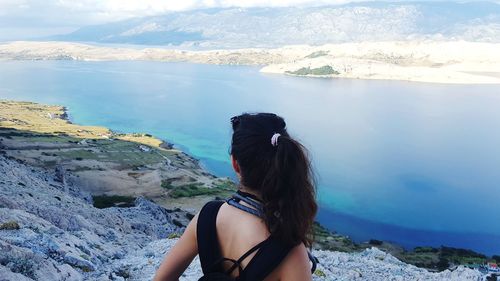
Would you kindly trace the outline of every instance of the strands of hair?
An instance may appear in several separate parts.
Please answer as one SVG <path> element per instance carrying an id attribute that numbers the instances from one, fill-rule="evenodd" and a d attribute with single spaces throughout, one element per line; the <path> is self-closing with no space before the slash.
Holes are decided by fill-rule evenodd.
<path id="1" fill-rule="evenodd" d="M 287 244 L 296 245 L 302 242 L 308 247 L 312 244 L 312 225 L 317 209 L 315 198 L 316 193 L 312 173 L 311 166 L 306 149 L 289 135 L 286 129 L 286 124 L 283 118 L 271 113 L 262 113 L 250 114 L 246 113 L 231 119 L 233 133 L 230 153 L 240 166 L 241 184 L 247 188 L 258 192 L 261 196 L 263 201 L 264 217 L 265 222 L 271 234 Z M 279 141 L 276 137 L 279 133 Z"/>

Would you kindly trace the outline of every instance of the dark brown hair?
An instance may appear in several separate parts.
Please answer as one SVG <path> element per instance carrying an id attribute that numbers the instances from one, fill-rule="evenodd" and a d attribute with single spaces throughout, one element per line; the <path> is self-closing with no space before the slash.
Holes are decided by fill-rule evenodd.
<path id="1" fill-rule="evenodd" d="M 311 246 L 312 240 L 312 225 L 317 209 L 315 198 L 315 189 L 310 162 L 305 149 L 299 142 L 290 137 L 286 129 L 286 124 L 283 118 L 271 113 L 262 113 L 250 114 L 246 113 L 231 119 L 233 131 L 230 153 L 240 166 L 241 184 L 250 189 L 259 192 L 262 197 L 264 210 L 264 219 L 267 226 L 272 235 L 287 244 L 296 245 L 302 242 L 307 246 Z M 280 134 L 276 145 L 271 144 L 271 138 L 276 133 Z"/>

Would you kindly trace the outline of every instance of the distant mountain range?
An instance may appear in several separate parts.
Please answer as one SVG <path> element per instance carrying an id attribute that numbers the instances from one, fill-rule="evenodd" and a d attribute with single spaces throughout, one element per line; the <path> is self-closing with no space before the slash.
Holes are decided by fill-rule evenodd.
<path id="1" fill-rule="evenodd" d="M 318 45 L 332 43 L 366 41 L 422 39 L 459 39 L 486 42 L 500 42 L 500 4 L 492 2 L 470 2 L 466 3 L 446 2 L 417 2 L 400 3 L 390 2 L 374 2 L 360 3 L 337 6 L 266 8 L 236 8 L 196 10 L 172 13 L 158 16 L 139 18 L 99 25 L 83 27 L 76 31 L 68 34 L 50 37 L 45 39 L 53 40 L 152 45 L 180 45 L 185 47 L 216 48 L 277 47 L 286 45 L 303 44 Z"/>

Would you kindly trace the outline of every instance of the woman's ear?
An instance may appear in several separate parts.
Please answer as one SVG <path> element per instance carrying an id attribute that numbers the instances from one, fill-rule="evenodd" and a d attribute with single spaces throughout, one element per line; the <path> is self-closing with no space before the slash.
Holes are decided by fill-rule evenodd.
<path id="1" fill-rule="evenodd" d="M 238 175 L 239 177 L 240 173 L 240 169 L 239 165 L 234 157 L 231 154 L 231 163 L 234 170 Z"/>

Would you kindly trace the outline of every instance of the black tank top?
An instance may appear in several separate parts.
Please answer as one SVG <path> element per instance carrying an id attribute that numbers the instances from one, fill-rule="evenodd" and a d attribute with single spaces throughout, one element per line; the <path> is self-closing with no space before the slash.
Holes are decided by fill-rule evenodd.
<path id="1" fill-rule="evenodd" d="M 230 274 L 232 270 L 239 269 L 239 275 L 235 280 L 244 281 L 259 281 L 264 279 L 279 265 L 289 252 L 292 247 L 285 245 L 278 240 L 270 237 L 252 248 L 236 261 L 222 257 L 217 237 L 216 220 L 218 212 L 224 201 L 211 201 L 206 204 L 199 213 L 197 225 L 197 236 L 198 250 L 203 273 L 206 275 L 210 273 L 219 272 Z M 243 270 L 240 265 L 241 261 L 255 251 L 258 251 Z M 225 261 L 230 261 L 234 263 L 230 270 L 224 270 L 222 263 Z"/>

